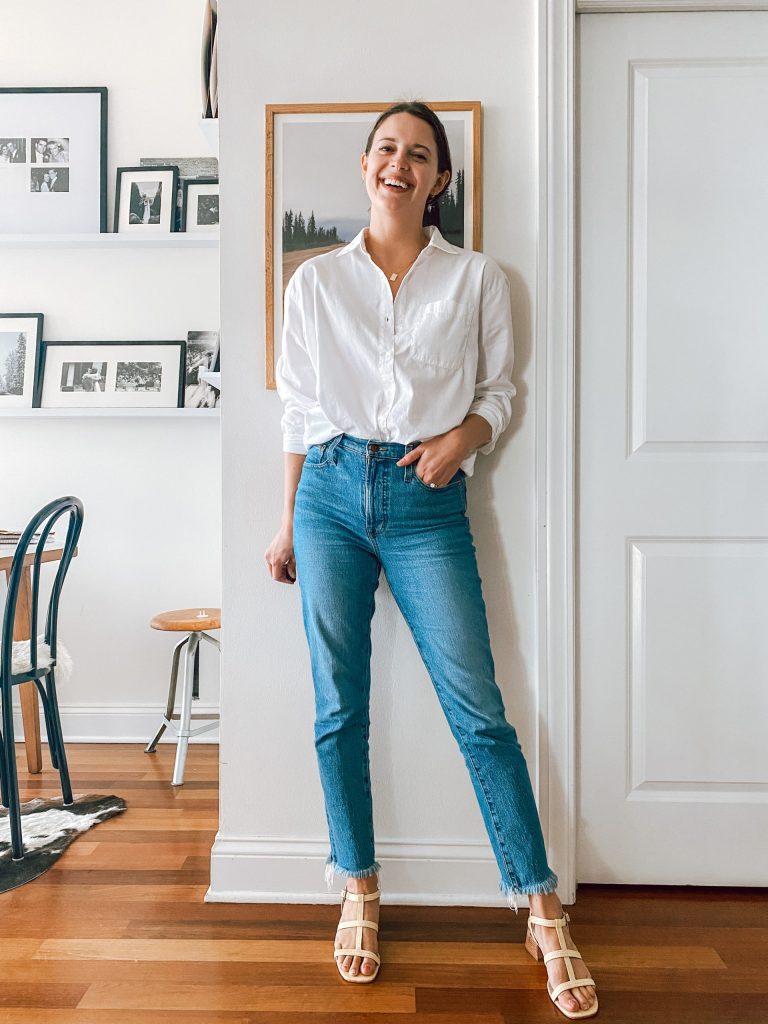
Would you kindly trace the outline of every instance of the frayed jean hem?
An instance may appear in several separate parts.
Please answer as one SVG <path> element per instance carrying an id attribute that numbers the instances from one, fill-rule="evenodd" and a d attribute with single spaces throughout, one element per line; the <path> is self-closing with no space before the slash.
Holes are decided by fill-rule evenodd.
<path id="1" fill-rule="evenodd" d="M 556 891 L 558 883 L 558 877 L 551 869 L 543 881 L 532 885 L 527 885 L 520 887 L 500 879 L 499 886 L 500 892 L 505 896 L 508 906 L 515 911 L 516 915 L 520 911 L 518 910 L 517 895 L 545 894 Z"/>
<path id="2" fill-rule="evenodd" d="M 331 855 L 326 859 L 325 874 L 325 878 L 328 890 L 330 891 L 332 887 L 334 879 L 334 874 L 338 874 L 343 877 L 351 877 L 359 879 L 365 878 L 378 873 L 381 871 L 381 866 L 378 861 L 374 861 L 371 867 L 357 871 L 344 869 L 336 863 Z"/>

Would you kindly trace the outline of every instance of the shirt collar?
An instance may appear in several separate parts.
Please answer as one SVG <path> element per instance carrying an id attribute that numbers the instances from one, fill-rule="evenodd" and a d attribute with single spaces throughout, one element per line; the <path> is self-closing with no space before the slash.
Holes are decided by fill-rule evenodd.
<path id="1" fill-rule="evenodd" d="M 434 225 L 429 225 L 424 229 L 429 238 L 429 242 L 426 248 L 437 248 L 449 253 L 453 254 L 463 251 L 445 240 L 438 228 Z M 362 252 L 366 252 L 364 241 L 364 235 L 366 228 L 364 227 L 347 245 L 337 251 L 335 255 L 338 258 L 346 253 L 358 250 Z"/>

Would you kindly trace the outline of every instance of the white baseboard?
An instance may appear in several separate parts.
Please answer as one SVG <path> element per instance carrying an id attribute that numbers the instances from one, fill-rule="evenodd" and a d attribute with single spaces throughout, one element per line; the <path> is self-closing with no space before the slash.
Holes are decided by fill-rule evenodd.
<path id="1" fill-rule="evenodd" d="M 205 896 L 205 902 L 280 903 L 309 903 L 336 904 L 345 882 L 342 876 L 336 875 L 330 893 L 325 883 L 325 864 L 329 851 L 327 840 L 225 836 L 218 832 L 212 851 L 210 886 Z M 481 842 L 397 842 L 376 840 L 376 855 L 381 866 L 380 879 L 383 902 L 393 904 L 507 907 L 506 899 L 499 890 L 499 872 L 489 844 Z M 527 896 L 518 896 L 518 908 L 527 906 Z"/>
<path id="2" fill-rule="evenodd" d="M 64 704 L 60 702 L 59 707 L 65 743 L 149 743 L 159 727 L 166 709 L 166 704 L 96 704 L 80 703 Z M 190 740 L 190 743 L 218 743 L 219 727 Z M 194 700 L 192 709 L 195 714 L 219 713 L 218 705 L 206 704 Z M 20 710 L 17 705 L 14 716 L 14 728 L 16 741 L 23 739 L 23 727 Z M 171 729 L 167 728 L 159 743 L 176 743 L 176 735 Z M 41 709 L 40 716 L 42 737 L 47 741 L 44 717 Z M 206 724 L 202 719 L 192 721 L 192 727 Z"/>

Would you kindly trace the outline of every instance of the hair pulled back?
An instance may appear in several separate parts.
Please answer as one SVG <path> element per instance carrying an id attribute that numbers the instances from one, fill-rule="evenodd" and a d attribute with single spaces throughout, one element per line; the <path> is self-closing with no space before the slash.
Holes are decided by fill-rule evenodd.
<path id="1" fill-rule="evenodd" d="M 408 113 L 423 120 L 431 126 L 437 150 L 438 174 L 449 171 L 450 177 L 441 192 L 427 202 L 423 213 L 422 226 L 435 225 L 440 230 L 439 198 L 449 187 L 453 173 L 449 146 L 444 126 L 433 110 L 422 101 L 399 101 L 383 111 L 374 124 L 368 137 L 365 150 L 367 156 L 370 152 L 376 131 L 388 117 L 398 113 Z"/>

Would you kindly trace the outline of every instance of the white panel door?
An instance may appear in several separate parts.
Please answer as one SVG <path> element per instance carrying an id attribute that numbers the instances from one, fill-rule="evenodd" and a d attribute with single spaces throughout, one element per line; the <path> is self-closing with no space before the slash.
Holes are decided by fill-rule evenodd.
<path id="1" fill-rule="evenodd" d="M 580 106 L 578 366 L 578 645 L 580 809 L 576 878 L 583 882 L 768 885 L 768 13 L 741 13 L 593 15 L 580 16 Z"/>

